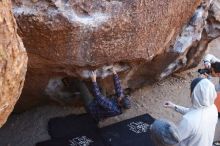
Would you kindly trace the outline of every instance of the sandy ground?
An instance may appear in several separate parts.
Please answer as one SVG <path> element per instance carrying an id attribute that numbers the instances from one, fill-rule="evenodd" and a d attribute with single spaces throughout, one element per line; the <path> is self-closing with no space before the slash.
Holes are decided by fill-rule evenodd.
<path id="1" fill-rule="evenodd" d="M 181 105 L 190 106 L 189 89 L 191 80 L 197 76 L 194 69 L 191 71 L 174 75 L 150 87 L 147 86 L 140 89 L 133 93 L 132 94 L 132 108 L 121 115 L 113 118 L 110 118 L 101 123 L 100 122 L 100 126 L 105 126 L 126 119 L 139 115 L 146 113 L 150 114 L 156 118 L 166 118 L 175 122 L 176 122 L 180 119 L 181 115 L 170 109 L 166 109 L 162 106 L 165 100 L 170 100 Z M 54 106 L 50 105 L 36 108 L 33 109 L 18 115 L 11 115 L 8 121 L 0 130 L 0 146 L 34 146 L 36 142 L 46 140 L 50 138 L 47 132 L 47 123 L 50 118 L 64 116 L 73 113 L 80 113 L 84 112 L 84 108 L 78 109 L 71 107 L 66 107 Z M 220 139 L 220 122 L 219 122 L 216 129 L 216 139 Z M 217 52 L 220 53 L 219 49 Z"/>

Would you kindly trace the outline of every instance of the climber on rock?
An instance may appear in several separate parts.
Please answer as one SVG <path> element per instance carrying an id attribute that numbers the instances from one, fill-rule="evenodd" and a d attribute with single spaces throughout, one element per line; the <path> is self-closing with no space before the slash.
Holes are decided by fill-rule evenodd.
<path id="1" fill-rule="evenodd" d="M 84 101 L 85 107 L 88 113 L 90 113 L 95 120 L 98 121 L 102 120 L 106 118 L 122 114 L 122 109 L 129 109 L 131 106 L 129 98 L 125 95 L 123 90 L 121 87 L 119 77 L 116 72 L 114 68 L 112 68 L 113 78 L 115 88 L 116 96 L 112 98 L 108 98 L 101 93 L 100 90 L 96 81 L 96 71 L 92 71 L 91 73 L 91 77 L 93 88 L 93 96 L 90 92 L 86 85 L 81 81 L 78 82 L 78 88 L 80 92 L 80 94 Z"/>

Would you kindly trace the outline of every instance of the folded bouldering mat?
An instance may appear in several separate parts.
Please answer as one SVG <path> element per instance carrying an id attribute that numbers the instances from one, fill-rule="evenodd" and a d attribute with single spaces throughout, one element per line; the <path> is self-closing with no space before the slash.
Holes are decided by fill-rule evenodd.
<path id="1" fill-rule="evenodd" d="M 80 115 L 71 115 L 64 117 L 60 117 L 51 119 L 48 123 L 48 132 L 52 139 L 42 142 L 37 143 L 36 146 L 105 146 L 101 137 L 99 134 L 99 131 L 97 126 L 97 122 L 93 120 L 93 118 L 88 114 L 84 114 Z"/>
<path id="2" fill-rule="evenodd" d="M 149 124 L 152 124 L 154 122 L 154 118 L 147 114 L 135 117 L 115 124 L 102 128 L 98 128 L 96 123 L 91 116 L 87 114 L 81 115 L 71 115 L 64 117 L 54 118 L 49 121 L 48 126 L 48 131 L 52 139 L 46 141 L 37 143 L 36 146 L 154 146 L 152 141 L 150 137 L 149 129 Z"/>
<path id="3" fill-rule="evenodd" d="M 71 137 L 75 137 L 81 135 L 85 133 L 92 133 L 97 132 L 98 129 L 97 124 L 89 114 L 83 114 L 81 115 L 71 115 L 64 117 L 60 117 L 51 119 L 48 123 L 48 132 L 52 139 L 53 138 L 60 138 Z"/>
<path id="4" fill-rule="evenodd" d="M 149 125 L 153 123 L 154 122 L 154 118 L 147 114 L 139 116 L 120 122 L 106 127 L 105 127 L 99 130 L 102 137 L 107 145 L 108 146 L 154 146 L 153 142 L 150 137 Z"/>

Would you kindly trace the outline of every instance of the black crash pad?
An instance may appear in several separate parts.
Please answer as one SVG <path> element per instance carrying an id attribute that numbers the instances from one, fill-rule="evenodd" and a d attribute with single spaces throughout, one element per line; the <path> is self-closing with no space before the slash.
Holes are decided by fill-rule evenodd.
<path id="1" fill-rule="evenodd" d="M 154 118 L 147 114 L 139 116 L 117 123 L 100 129 L 97 127 L 97 123 L 93 120 L 91 116 L 87 114 L 81 115 L 71 115 L 64 117 L 51 119 L 48 124 L 48 130 L 50 135 L 52 139 L 42 142 L 37 143 L 36 146 L 154 146 L 149 134 L 148 125 L 154 122 Z"/>
<path id="2" fill-rule="evenodd" d="M 120 122 L 106 127 L 105 127 L 101 129 L 100 130 L 101 135 L 107 145 L 108 146 L 154 146 L 153 142 L 150 137 L 149 128 L 148 124 L 152 124 L 154 122 L 154 118 L 147 114 L 139 116 Z"/>
<path id="3" fill-rule="evenodd" d="M 48 126 L 48 132 L 52 139 L 53 138 L 61 138 L 72 137 L 76 137 L 85 133 L 92 133 L 97 132 L 98 129 L 97 124 L 89 114 L 84 114 L 80 115 L 71 115 L 64 117 L 54 118 L 49 121 Z"/>
<path id="4" fill-rule="evenodd" d="M 88 114 L 83 114 L 81 115 L 71 115 L 64 117 L 60 117 L 51 119 L 48 124 L 48 132 L 52 139 L 50 140 L 45 141 L 37 143 L 36 146 L 105 146 L 101 137 L 99 134 L 99 130 L 97 126 L 97 122 L 93 120 L 93 118 Z"/>

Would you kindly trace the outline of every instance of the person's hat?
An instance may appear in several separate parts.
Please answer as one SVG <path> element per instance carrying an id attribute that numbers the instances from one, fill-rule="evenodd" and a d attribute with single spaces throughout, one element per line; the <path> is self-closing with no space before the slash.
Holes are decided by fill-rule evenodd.
<path id="1" fill-rule="evenodd" d="M 171 145 L 171 146 L 179 143 L 180 142 L 180 138 L 178 130 L 175 124 L 171 122 L 164 119 L 159 119 L 155 120 L 153 124 L 150 127 L 151 136 L 154 140 L 156 142 L 160 144 L 167 145 Z"/>

